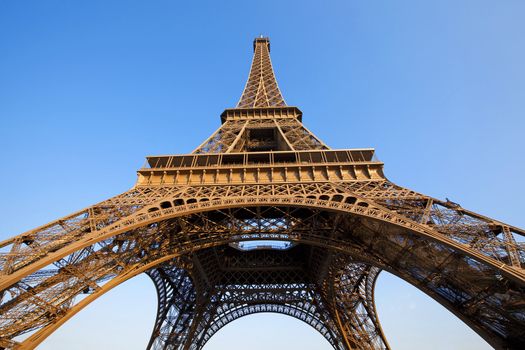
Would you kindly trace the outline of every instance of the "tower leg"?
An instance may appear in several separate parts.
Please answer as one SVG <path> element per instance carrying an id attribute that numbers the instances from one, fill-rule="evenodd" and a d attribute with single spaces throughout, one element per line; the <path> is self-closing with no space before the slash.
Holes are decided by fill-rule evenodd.
<path id="1" fill-rule="evenodd" d="M 345 348 L 350 349 L 390 349 L 382 330 L 377 315 L 374 300 L 373 289 L 380 269 L 361 263 L 346 263 L 344 268 L 334 273 L 332 283 L 325 289 L 329 291 L 328 297 L 331 301 L 331 311 L 336 325 L 341 335 Z"/>
<path id="2" fill-rule="evenodd" d="M 195 301 L 196 297 L 195 288 L 189 275 L 184 269 L 169 265 L 164 266 L 149 270 L 147 273 L 153 281 L 157 290 L 158 296 L 158 307 L 157 316 L 151 338 L 147 346 L 147 350 L 158 350 L 181 349 L 188 340 L 188 333 L 194 317 Z"/>

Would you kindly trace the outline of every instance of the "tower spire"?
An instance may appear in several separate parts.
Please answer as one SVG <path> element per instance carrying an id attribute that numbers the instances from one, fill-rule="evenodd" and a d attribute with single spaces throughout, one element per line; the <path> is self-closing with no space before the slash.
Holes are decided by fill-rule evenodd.
<path id="1" fill-rule="evenodd" d="M 254 38 L 253 46 L 254 48 L 254 54 L 248 80 L 236 108 L 276 107 L 274 106 L 287 106 L 279 89 L 274 73 L 270 57 L 270 42 L 268 37 L 262 37 Z"/>

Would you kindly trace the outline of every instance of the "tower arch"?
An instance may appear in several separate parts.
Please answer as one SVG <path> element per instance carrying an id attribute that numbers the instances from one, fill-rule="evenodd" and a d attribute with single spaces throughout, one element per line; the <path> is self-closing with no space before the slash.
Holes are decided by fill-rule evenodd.
<path id="1" fill-rule="evenodd" d="M 411 231 L 404 227 L 373 218 L 337 210 L 330 204 L 320 205 L 316 208 L 296 205 L 292 206 L 258 206 L 246 207 L 238 202 L 236 206 L 210 209 L 178 217 L 167 217 L 157 216 L 158 221 L 116 236 L 111 239 L 104 237 L 106 260 L 113 262 L 123 259 L 130 265 L 121 263 L 122 270 L 118 273 L 111 271 L 116 277 L 99 288 L 93 288 L 93 298 L 87 298 L 63 315 L 57 314 L 44 331 L 29 339 L 28 345 L 34 340 L 40 339 L 90 302 L 114 286 L 139 273 L 154 268 L 164 262 L 179 259 L 182 266 L 193 266 L 194 262 L 185 260 L 190 251 L 177 250 L 182 246 L 191 246 L 193 259 L 199 259 L 199 251 L 223 246 L 235 251 L 228 243 L 251 240 L 285 240 L 299 246 L 315 247 L 321 256 L 315 266 L 326 264 L 324 272 L 318 272 L 318 277 L 338 273 L 329 269 L 342 265 L 331 260 L 338 255 L 350 257 L 393 273 L 419 288 L 449 309 L 486 339 L 490 340 L 491 333 L 499 330 L 486 326 L 500 326 L 511 334 L 513 325 L 519 326 L 519 319 L 515 319 L 501 307 L 503 302 L 516 303 L 519 308 L 520 285 L 505 276 L 493 265 L 478 261 L 444 242 Z M 475 296 L 485 292 L 486 302 L 477 304 L 477 309 L 461 309 L 455 304 L 459 298 L 467 296 L 477 284 L 479 289 L 474 289 Z M 327 292 L 336 295 L 339 287 L 333 280 L 315 281 L 328 299 Z M 497 317 L 503 321 L 500 325 L 473 318 L 465 310 Z M 103 253 L 99 251 L 98 256 L 88 256 L 85 261 L 77 261 L 78 269 L 93 264 L 93 260 L 102 262 Z M 71 277 L 71 267 L 61 271 L 50 279 L 59 280 L 65 276 Z M 373 305 L 372 293 L 368 292 L 362 299 Z M 174 233 L 179 237 L 189 237 L 190 241 L 177 241 L 172 238 Z M 208 278 L 202 277 L 201 288 L 207 288 L 212 282 L 203 283 Z M 160 243 L 173 239 L 169 250 Z M 512 293 L 505 293 L 501 286 L 502 280 Z M 95 281 L 105 278 L 107 275 L 96 275 L 91 278 Z M 19 302 L 18 307 L 33 301 L 29 298 Z M 65 289 L 62 299 L 72 298 Z M 149 249 L 137 250 L 137 243 Z M 223 250 L 215 255 L 228 256 Z M 375 309 L 370 309 L 370 314 L 375 314 Z M 342 303 L 337 310 L 344 310 Z M 209 271 L 202 266 L 200 271 Z M 256 282 L 244 281 L 248 285 Z M 251 264 L 260 260 L 254 258 Z M 380 329 L 376 318 L 376 327 Z M 310 254 L 314 254 L 312 247 Z M 325 257 L 332 256 L 330 260 Z"/>

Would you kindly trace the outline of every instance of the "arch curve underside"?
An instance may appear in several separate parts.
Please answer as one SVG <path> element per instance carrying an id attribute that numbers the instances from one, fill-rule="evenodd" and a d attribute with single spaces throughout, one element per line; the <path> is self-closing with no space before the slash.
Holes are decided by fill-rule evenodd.
<path id="1" fill-rule="evenodd" d="M 108 290 L 139 273 L 147 272 L 157 287 L 160 305 L 149 349 L 199 349 L 220 327 L 245 314 L 270 311 L 280 312 L 299 318 L 317 329 L 337 349 L 388 349 L 378 321 L 373 300 L 373 284 L 380 270 L 387 270 L 417 287 L 450 310 L 497 349 L 525 347 L 525 291 L 522 264 L 524 252 L 516 245 L 511 250 L 503 234 L 495 229 L 492 221 L 459 208 L 385 183 L 360 183 L 361 189 L 332 184 L 252 186 L 257 195 L 250 196 L 246 186 L 135 189 L 65 219 L 20 236 L 7 243 L 12 251 L 2 262 L 1 328 L 0 348 L 33 348 L 69 318 Z M 285 242 L 285 249 L 256 245 L 259 241 Z M 255 249 L 243 251 L 238 243 L 253 241 Z M 36 331 L 22 343 L 15 337 L 31 331 Z"/>
<path id="2" fill-rule="evenodd" d="M 156 323 L 147 349 L 201 349 L 216 332 L 229 323 L 241 317 L 257 313 L 267 312 L 284 314 L 305 322 L 322 334 L 335 349 L 348 349 L 349 343 L 354 348 L 383 349 L 388 348 L 381 331 L 372 301 L 373 287 L 380 269 L 361 263 L 356 263 L 339 258 L 342 269 L 336 272 L 337 279 L 329 282 L 333 287 L 324 292 L 310 280 L 298 263 L 303 252 L 298 250 L 291 254 L 272 251 L 254 251 L 246 255 L 224 247 L 218 250 L 213 248 L 202 251 L 192 258 L 193 262 L 192 273 L 188 273 L 173 263 L 167 263 L 148 272 L 158 291 L 159 305 Z M 194 284 L 190 278 L 180 277 L 194 275 Z M 334 314 L 334 306 L 339 308 L 339 314 Z M 213 278 L 213 287 L 207 284 Z M 271 267 L 272 273 L 267 273 Z"/>

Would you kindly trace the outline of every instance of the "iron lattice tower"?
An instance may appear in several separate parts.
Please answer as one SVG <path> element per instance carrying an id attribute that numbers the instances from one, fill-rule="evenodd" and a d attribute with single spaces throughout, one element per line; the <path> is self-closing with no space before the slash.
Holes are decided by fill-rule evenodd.
<path id="1" fill-rule="evenodd" d="M 0 349 L 31 349 L 89 303 L 129 278 L 144 272 L 152 278 L 158 293 L 158 312 L 148 349 L 200 349 L 218 329 L 241 316 L 261 312 L 277 312 L 295 317 L 313 326 L 337 349 L 389 349 L 377 317 L 374 302 L 374 284 L 380 271 L 386 270 L 411 283 L 451 311 L 497 349 L 525 349 L 525 248 L 516 238 L 525 236 L 524 230 L 475 213 L 451 202 L 439 200 L 393 184 L 383 175 L 383 164 L 374 158 L 374 149 L 332 150 L 302 125 L 302 111 L 285 103 L 276 81 L 269 56 L 270 44 L 266 37 L 254 40 L 254 56 L 248 80 L 237 107 L 223 111 L 220 128 L 191 154 L 147 157 L 147 166 L 139 170 L 136 186 L 122 194 L 0 243 Z M 17 336 L 33 331 L 24 341 Z"/>

